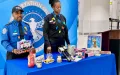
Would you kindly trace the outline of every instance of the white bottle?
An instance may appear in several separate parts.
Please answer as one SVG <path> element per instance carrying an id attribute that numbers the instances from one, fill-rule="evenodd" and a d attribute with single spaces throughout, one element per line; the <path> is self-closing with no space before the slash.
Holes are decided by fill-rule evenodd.
<path id="1" fill-rule="evenodd" d="M 37 68 L 41 68 L 42 66 L 42 61 L 40 60 L 36 60 L 36 64 Z"/>
<path id="2" fill-rule="evenodd" d="M 57 58 L 57 62 L 60 63 L 62 62 L 62 60 L 61 56 L 58 56 Z"/>

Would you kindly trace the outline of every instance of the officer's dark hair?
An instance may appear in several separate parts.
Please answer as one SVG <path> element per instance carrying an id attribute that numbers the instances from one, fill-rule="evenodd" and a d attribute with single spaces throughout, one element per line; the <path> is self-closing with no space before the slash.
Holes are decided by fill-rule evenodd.
<path id="1" fill-rule="evenodd" d="M 58 0 L 49 0 L 49 4 L 50 4 L 52 8 L 53 6 L 56 2 L 61 2 Z"/>

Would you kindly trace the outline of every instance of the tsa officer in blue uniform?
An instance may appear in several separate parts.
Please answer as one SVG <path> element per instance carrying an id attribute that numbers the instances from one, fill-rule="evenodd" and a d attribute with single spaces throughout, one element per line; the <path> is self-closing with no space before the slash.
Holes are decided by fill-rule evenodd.
<path id="1" fill-rule="evenodd" d="M 54 11 L 53 12 L 53 13 L 47 15 L 44 20 L 45 22 L 43 26 L 43 32 L 45 43 L 45 47 L 44 45 L 45 49 L 44 47 L 46 53 L 48 53 L 52 51 L 52 52 L 56 52 L 58 51 L 58 47 L 64 46 L 65 44 L 65 40 L 68 46 L 69 44 L 70 46 L 70 42 L 68 36 L 68 31 L 66 23 L 66 19 L 61 13 L 60 15 L 61 8 L 61 4 L 59 0 L 49 0 L 49 3 Z"/>
<path id="2" fill-rule="evenodd" d="M 19 6 L 15 6 L 14 8 L 13 6 L 12 13 L 14 20 L 11 22 L 5 25 L 2 31 L 2 38 L 1 43 L 7 51 L 7 59 L 13 59 L 25 57 L 28 55 L 28 52 L 25 52 L 21 50 L 17 50 L 17 42 L 23 39 L 28 40 L 29 40 L 33 41 L 33 37 L 31 32 L 30 29 L 29 25 L 26 23 L 22 22 L 22 15 L 23 9 Z"/>

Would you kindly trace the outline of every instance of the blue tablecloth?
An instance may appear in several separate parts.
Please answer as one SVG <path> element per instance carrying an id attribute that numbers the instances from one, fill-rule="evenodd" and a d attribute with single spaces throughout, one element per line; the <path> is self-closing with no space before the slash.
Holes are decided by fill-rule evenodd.
<path id="1" fill-rule="evenodd" d="M 62 63 L 58 63 L 55 61 L 54 63 L 50 64 L 43 64 L 42 68 L 40 69 L 35 68 L 37 67 L 32 68 L 28 68 L 27 63 L 27 59 L 21 59 L 9 60 L 6 62 L 7 68 L 7 75 L 116 75 L 116 69 L 115 58 L 114 54 L 110 54 L 112 55 L 104 55 L 96 57 L 94 56 L 95 57 L 91 57 L 78 61 L 80 62 L 71 62 L 63 61 Z M 55 54 L 54 56 L 56 56 Z"/>
<path id="2" fill-rule="evenodd" d="M 1 54 L 0 52 L 0 75 L 4 75 L 4 73 L 5 61 L 2 55 Z"/>

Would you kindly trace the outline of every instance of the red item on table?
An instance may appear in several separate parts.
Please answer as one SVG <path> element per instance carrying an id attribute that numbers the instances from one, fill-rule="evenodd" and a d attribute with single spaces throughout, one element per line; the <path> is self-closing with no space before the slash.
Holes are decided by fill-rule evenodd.
<path id="1" fill-rule="evenodd" d="M 35 66 L 35 57 L 33 52 L 29 52 L 31 53 L 28 55 L 28 67 L 31 68 Z"/>

